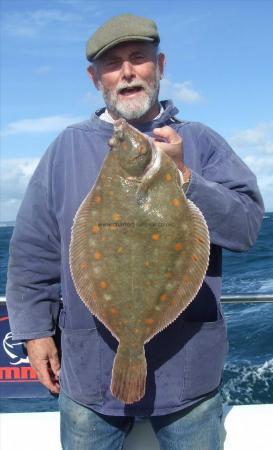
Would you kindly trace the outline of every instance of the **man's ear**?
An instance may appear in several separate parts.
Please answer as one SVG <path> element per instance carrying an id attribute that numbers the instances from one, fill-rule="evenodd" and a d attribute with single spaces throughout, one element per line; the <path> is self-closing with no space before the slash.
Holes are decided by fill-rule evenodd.
<path id="1" fill-rule="evenodd" d="M 90 65 L 89 67 L 88 65 L 87 72 L 89 77 L 93 82 L 94 86 L 99 90 L 98 85 L 98 79 L 96 70 L 94 66 Z"/>
<path id="2" fill-rule="evenodd" d="M 164 75 L 164 69 L 166 61 L 165 54 L 161 53 L 158 56 L 158 65 L 160 72 L 160 79 L 162 79 Z"/>

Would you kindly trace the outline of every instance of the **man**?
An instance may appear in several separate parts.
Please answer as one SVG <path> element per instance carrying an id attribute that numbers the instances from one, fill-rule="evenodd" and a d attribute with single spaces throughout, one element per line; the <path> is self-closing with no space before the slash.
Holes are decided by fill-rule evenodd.
<path id="1" fill-rule="evenodd" d="M 221 247 L 239 251 L 246 250 L 255 242 L 263 214 L 263 205 L 255 177 L 224 140 L 216 133 L 202 124 L 179 120 L 174 117 L 178 111 L 170 101 L 158 102 L 159 83 L 163 75 L 165 56 L 158 51 L 159 36 L 155 23 L 145 18 L 126 14 L 112 18 L 97 30 L 87 43 L 88 73 L 96 87 L 102 92 L 107 107 L 95 112 L 90 120 L 68 127 L 49 148 L 33 175 L 20 209 L 11 243 L 7 295 L 10 321 L 14 339 L 25 339 L 30 360 L 43 384 L 54 393 L 59 393 L 59 357 L 53 338 L 58 320 L 62 331 L 62 355 L 60 381 L 61 438 L 64 450 L 106 449 L 119 449 L 136 416 L 149 417 L 162 449 L 213 450 L 220 448 L 220 426 L 222 406 L 218 391 L 227 347 L 226 330 L 219 300 L 221 291 Z M 105 327 L 91 315 L 77 295 L 70 275 L 68 253 L 73 218 L 80 204 L 94 183 L 109 148 L 108 141 L 113 132 L 113 121 L 123 116 L 137 128 L 153 137 L 176 163 L 183 176 L 186 196 L 200 208 L 206 219 L 210 233 L 211 249 L 210 261 L 205 280 L 196 298 L 184 313 L 173 323 L 146 345 L 148 372 L 145 397 L 136 403 L 125 405 L 112 396 L 110 390 L 111 371 L 117 343 Z M 60 279 L 62 287 L 63 307 L 59 313 L 59 299 Z"/>

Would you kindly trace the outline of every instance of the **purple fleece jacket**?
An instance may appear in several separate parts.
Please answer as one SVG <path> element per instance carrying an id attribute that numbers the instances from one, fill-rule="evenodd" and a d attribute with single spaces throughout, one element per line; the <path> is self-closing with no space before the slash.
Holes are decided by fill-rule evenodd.
<path id="1" fill-rule="evenodd" d="M 170 101 L 165 101 L 163 116 L 138 128 L 149 135 L 153 128 L 171 125 L 183 138 L 185 164 L 193 170 L 186 196 L 199 207 L 207 221 L 211 242 L 210 262 L 204 282 L 196 298 L 184 313 L 172 324 L 156 336 L 145 346 L 148 368 L 146 394 L 139 402 L 126 406 L 111 395 L 110 389 L 111 371 L 117 343 L 110 333 L 87 309 L 76 293 L 69 270 L 68 252 L 73 218 L 80 204 L 94 184 L 105 157 L 109 150 L 108 141 L 113 131 L 113 125 L 99 119 L 100 110 L 89 120 L 70 126 L 61 133 L 45 153 L 33 175 L 19 211 L 10 247 L 10 255 L 6 296 L 13 339 L 22 340 L 54 335 L 58 322 L 62 332 L 61 387 L 70 398 L 103 414 L 144 416 L 168 414 L 198 402 L 219 387 L 227 348 L 226 327 L 219 302 L 221 291 L 221 247 L 235 251 L 245 251 L 255 242 L 263 215 L 263 204 L 254 175 L 224 140 L 215 132 L 202 124 L 186 121 L 178 123 L 172 118 L 179 112 Z M 63 306 L 60 313 L 60 293 L 63 299 Z"/>

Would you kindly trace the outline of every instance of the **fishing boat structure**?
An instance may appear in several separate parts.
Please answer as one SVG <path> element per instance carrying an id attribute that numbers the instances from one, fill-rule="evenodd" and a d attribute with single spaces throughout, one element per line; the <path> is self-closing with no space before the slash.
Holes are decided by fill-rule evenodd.
<path id="1" fill-rule="evenodd" d="M 27 402 L 27 398 L 43 398 L 50 396 L 48 392 L 39 382 L 35 372 L 30 366 L 22 343 L 13 343 L 9 327 L 7 310 L 4 297 L 0 297 L 0 401 L 3 405 L 8 399 L 23 398 Z M 223 442 L 223 450 L 273 450 L 273 404 L 256 404 L 254 405 L 225 405 L 222 424 Z M 28 448 L 28 450 L 61 450 L 59 439 L 59 412 L 42 412 L 20 413 L 0 413 L 0 450 L 13 450 L 21 448 Z M 150 420 L 140 420 L 135 423 L 133 430 L 125 440 L 124 450 L 160 450 L 149 421 Z M 244 303 L 273 302 L 273 295 L 267 294 L 265 295 L 226 295 L 221 298 L 222 303 L 230 303 L 239 304 Z"/>

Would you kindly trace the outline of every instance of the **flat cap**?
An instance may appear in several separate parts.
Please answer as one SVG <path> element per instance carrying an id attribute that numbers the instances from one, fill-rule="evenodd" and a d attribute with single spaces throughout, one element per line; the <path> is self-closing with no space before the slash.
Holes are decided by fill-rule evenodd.
<path id="1" fill-rule="evenodd" d="M 130 14 L 124 14 L 115 16 L 98 28 L 94 34 L 90 38 L 87 43 L 86 50 L 86 56 L 89 61 L 95 60 L 104 53 L 104 52 L 120 43 L 130 41 L 136 41 L 159 42 L 160 40 L 159 34 L 155 22 L 149 19 L 143 17 Z"/>

